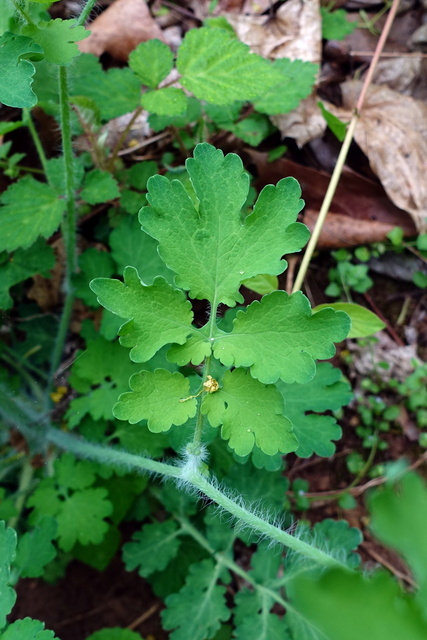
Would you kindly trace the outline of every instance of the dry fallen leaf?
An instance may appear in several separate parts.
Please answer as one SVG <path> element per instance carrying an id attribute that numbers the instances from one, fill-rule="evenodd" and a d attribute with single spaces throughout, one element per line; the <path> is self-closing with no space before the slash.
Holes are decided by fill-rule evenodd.
<path id="1" fill-rule="evenodd" d="M 163 33 L 152 17 L 144 0 L 116 0 L 88 26 L 92 34 L 86 39 L 78 43 L 79 48 L 82 53 L 91 53 L 98 56 L 107 53 L 117 60 L 126 62 L 131 51 L 140 43 L 155 38 L 164 40 Z"/>
<path id="2" fill-rule="evenodd" d="M 427 105 L 408 96 L 402 95 L 384 86 L 372 85 L 368 90 L 363 108 L 355 132 L 354 138 L 368 158 L 372 170 L 377 175 L 389 197 L 396 206 L 408 212 L 412 217 L 418 230 L 424 233 L 427 229 L 427 182 L 425 177 L 427 169 Z M 328 109 L 343 121 L 348 121 L 361 90 L 361 81 L 349 81 L 341 85 L 343 104 L 342 108 L 338 108 L 331 104 L 326 105 Z"/>

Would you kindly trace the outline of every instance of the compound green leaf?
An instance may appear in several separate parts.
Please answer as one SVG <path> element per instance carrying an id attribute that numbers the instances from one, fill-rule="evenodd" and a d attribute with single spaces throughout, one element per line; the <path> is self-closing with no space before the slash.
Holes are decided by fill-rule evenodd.
<path id="1" fill-rule="evenodd" d="M 202 403 L 202 411 L 206 414 L 211 425 L 217 427 L 222 424 L 221 434 L 238 456 L 244 456 L 250 453 L 256 444 L 267 455 L 274 455 L 279 451 L 283 453 L 288 453 L 298 448 L 298 442 L 292 431 L 292 424 L 288 418 L 282 415 L 283 409 L 283 400 L 274 385 L 265 386 L 251 377 L 250 373 L 239 368 L 225 373 L 221 389 L 205 396 Z"/>
<path id="2" fill-rule="evenodd" d="M 148 421 L 148 429 L 154 433 L 168 431 L 171 426 L 183 424 L 196 413 L 196 402 L 194 398 L 184 401 L 190 395 L 190 381 L 178 372 L 172 373 L 162 369 L 157 369 L 153 372 L 143 371 L 132 376 L 129 382 L 132 392 L 122 394 L 113 409 L 114 416 L 120 420 L 126 420 L 134 424 L 144 419 Z"/>
<path id="3" fill-rule="evenodd" d="M 129 66 L 137 75 L 143 84 L 151 89 L 155 89 L 158 85 L 170 72 L 173 66 L 173 54 L 170 48 L 164 43 L 157 39 L 152 39 L 140 44 L 129 54 Z"/>
<path id="4" fill-rule="evenodd" d="M 239 311 L 234 321 L 232 333 L 228 334 L 222 333 L 216 337 L 213 347 L 214 354 L 225 366 L 250 367 L 252 376 L 267 384 L 276 382 L 279 378 L 288 383 L 309 381 L 315 374 L 315 359 L 328 359 L 336 353 L 333 343 L 345 338 L 349 330 L 350 320 L 345 313 L 326 309 L 312 315 L 308 299 L 300 292 L 290 295 L 283 291 L 276 291 L 251 304 L 245 311 Z"/>
<path id="5" fill-rule="evenodd" d="M 249 616 L 236 625 L 235 636 L 238 640 L 292 640 L 285 622 L 276 615 L 267 611 L 263 611 Z"/>
<path id="6" fill-rule="evenodd" d="M 81 491 L 77 491 L 63 501 L 60 510 L 56 516 L 58 523 L 58 541 L 60 548 L 64 551 L 70 551 L 78 541 L 83 545 L 101 543 L 108 529 L 108 525 L 104 519 L 112 513 L 112 503 L 107 500 L 108 492 L 102 488 L 89 488 Z"/>
<path id="7" fill-rule="evenodd" d="M 225 105 L 238 100 L 247 101 L 257 97 L 274 85 L 280 83 L 280 73 L 274 69 L 270 63 L 259 55 L 250 53 L 249 48 L 225 30 L 215 28 L 204 27 L 188 31 L 178 52 L 177 63 L 177 68 L 181 75 L 180 83 L 198 98 L 214 104 Z"/>
<path id="8" fill-rule="evenodd" d="M 15 563 L 20 570 L 20 578 L 32 578 L 41 577 L 44 572 L 44 567 L 56 557 L 56 550 L 51 541 L 56 538 L 57 528 L 56 521 L 50 517 L 44 517 L 33 530 L 25 533 L 19 539 Z"/>
<path id="9" fill-rule="evenodd" d="M 163 626 L 167 630 L 175 629 L 170 635 L 170 640 L 204 640 L 213 636 L 219 630 L 221 622 L 228 620 L 231 614 L 225 600 L 225 588 L 216 584 L 222 569 L 208 559 L 190 566 L 189 576 L 184 586 L 178 593 L 166 597 L 166 608 L 162 613 Z"/>
<path id="10" fill-rule="evenodd" d="M 143 94 L 141 99 L 141 103 L 144 108 L 151 113 L 161 116 L 175 116 L 183 114 L 187 108 L 187 98 L 182 89 L 172 87 L 168 87 L 150 91 Z"/>
<path id="11" fill-rule="evenodd" d="M 181 542 L 179 537 L 182 532 L 178 527 L 174 520 L 165 520 L 167 521 L 144 525 L 142 530 L 134 534 L 131 542 L 126 543 L 123 547 L 123 559 L 127 571 L 132 571 L 137 568 L 140 576 L 146 577 L 155 572 L 164 570 L 169 563 L 177 554 L 179 550 Z"/>
<path id="12" fill-rule="evenodd" d="M 95 169 L 86 174 L 83 185 L 83 188 L 80 195 L 84 201 L 92 205 L 109 201 L 119 197 L 120 193 L 117 182 L 110 173 L 99 169 Z"/>
<path id="13" fill-rule="evenodd" d="M 47 238 L 55 231 L 61 222 L 65 207 L 64 200 L 59 199 L 54 189 L 45 183 L 39 182 L 30 176 L 26 176 L 9 187 L 2 195 L 0 199 L 1 204 L 0 209 L 0 250 L 13 251 L 18 248 L 26 249 L 40 236 Z"/>
<path id="14" fill-rule="evenodd" d="M 294 431 L 299 443 L 296 453 L 299 457 L 305 458 L 315 453 L 320 456 L 329 457 L 335 452 L 335 445 L 331 442 L 340 438 L 341 430 L 333 417 L 315 414 L 311 412 L 335 411 L 349 402 L 351 398 L 351 391 L 349 385 L 341 380 L 342 375 L 339 369 L 334 368 L 328 363 L 318 363 L 315 376 L 308 382 L 304 384 L 289 384 L 279 381 L 275 384 L 285 400 L 285 412 L 294 425 Z"/>
<path id="15" fill-rule="evenodd" d="M 41 59 L 43 51 L 40 46 L 27 37 L 6 32 L 0 37 L 0 64 L 2 77 L 0 87 L 0 102 L 10 107 L 25 108 L 33 107 L 37 102 L 37 97 L 31 87 L 36 69 L 29 59 Z"/>
<path id="16" fill-rule="evenodd" d="M 86 640 L 143 640 L 140 634 L 134 631 L 124 628 L 114 627 L 112 628 L 107 628 L 97 631 L 86 638 Z"/>
<path id="17" fill-rule="evenodd" d="M 284 253 L 299 250 L 306 241 L 308 232 L 305 226 L 294 222 L 302 205 L 298 183 L 293 178 L 285 178 L 275 186 L 269 185 L 263 189 L 251 214 L 242 221 L 241 210 L 247 198 L 249 187 L 249 180 L 239 157 L 234 154 L 224 155 L 209 144 L 205 143 L 196 146 L 193 158 L 187 159 L 186 166 L 198 203 L 198 210 L 181 182 L 174 180 L 170 182 L 166 177 L 154 176 L 148 182 L 148 200 L 151 206 L 142 208 L 139 217 L 143 229 L 159 241 L 159 252 L 166 265 L 177 273 L 176 282 L 178 286 L 189 291 L 192 298 L 207 299 L 216 304 L 222 302 L 230 306 L 243 299 L 238 291 L 241 282 L 259 273 L 280 274 L 286 267 L 286 262 L 281 259 Z"/>
<path id="18" fill-rule="evenodd" d="M 292 581 L 293 600 L 292 605 L 331 640 L 359 640 L 363 637 L 379 640 L 401 640 L 406 637 L 415 640 L 424 640 L 427 635 L 427 623 L 413 597 L 403 592 L 398 582 L 385 572 L 378 572 L 372 578 L 367 578 L 360 574 L 339 569 L 332 569 L 313 579 L 300 575 Z"/>
<path id="19" fill-rule="evenodd" d="M 117 342 L 111 343 L 101 337 L 96 340 L 89 342 L 85 351 L 79 355 L 73 365 L 69 381 L 72 387 L 80 392 L 80 396 L 72 400 L 66 415 L 68 423 L 71 428 L 79 424 L 88 413 L 96 420 L 104 419 L 109 421 L 112 417 L 112 410 L 120 394 L 128 390 L 128 382 L 131 375 L 139 371 L 141 367 L 130 361 L 126 350 L 121 347 Z"/>
<path id="20" fill-rule="evenodd" d="M 6 528 L 5 521 L 0 521 L 0 628 L 4 627 L 6 621 L 6 617 L 10 612 L 16 600 L 16 594 L 13 588 L 9 585 L 10 579 L 10 566 L 15 557 L 16 543 L 16 532 L 10 528 Z"/>
<path id="21" fill-rule="evenodd" d="M 84 39 L 91 33 L 82 26 L 78 26 L 77 21 L 73 19 L 65 20 L 58 18 L 47 22 L 41 22 L 37 25 L 27 25 L 22 30 L 23 35 L 29 37 L 43 49 L 45 59 L 51 63 L 59 65 L 65 65 L 71 62 L 73 58 L 80 54 L 78 47 L 75 43 Z"/>
<path id="22" fill-rule="evenodd" d="M 132 266 L 136 268 L 143 282 L 147 284 L 151 284 L 156 276 L 163 276 L 168 282 L 172 284 L 174 275 L 167 267 L 158 254 L 158 244 L 156 240 L 143 231 L 141 229 L 137 216 L 130 216 L 121 220 L 119 226 L 111 232 L 109 241 L 111 249 L 111 254 L 118 267 L 118 273 L 122 274 L 126 266 Z"/>
<path id="23" fill-rule="evenodd" d="M 96 295 L 101 305 L 118 316 L 129 319 L 119 330 L 120 344 L 131 349 L 130 354 L 131 359 L 136 362 L 145 362 L 152 358 L 161 347 L 170 343 L 183 344 L 193 331 L 191 324 L 193 317 L 191 304 L 185 297 L 182 291 L 175 289 L 161 277 L 156 278 L 151 286 L 142 283 L 135 268 L 127 266 L 124 271 L 124 283 L 114 279 L 99 278 L 92 281 L 89 285 Z"/>
<path id="24" fill-rule="evenodd" d="M 114 264 L 110 255 L 104 251 L 99 251 L 94 248 L 89 248 L 79 256 L 79 263 L 80 273 L 73 278 L 73 282 L 76 296 L 85 302 L 85 304 L 91 307 L 98 307 L 95 294 L 90 289 L 89 284 L 94 278 L 99 277 L 110 278 L 115 272 Z"/>
<path id="25" fill-rule="evenodd" d="M 45 625 L 40 621 L 28 618 L 26 618 L 13 622 L 0 636 L 1 640 L 57 640 L 57 636 L 55 636 L 54 632 L 49 630 L 45 630 Z"/>
<path id="26" fill-rule="evenodd" d="M 8 290 L 14 285 L 27 279 L 36 274 L 48 277 L 55 263 L 55 257 L 52 248 L 48 245 L 43 240 L 39 239 L 28 250 L 17 249 L 12 256 L 8 256 L 4 262 L 0 264 L 0 309 L 9 309 L 13 304 L 13 300 Z"/>
<path id="27" fill-rule="evenodd" d="M 282 114 L 289 112 L 296 108 L 303 99 L 311 94 L 319 68 L 317 64 L 300 60 L 292 60 L 284 58 L 273 61 L 273 66 L 279 73 L 281 80 L 269 90 L 264 93 L 254 101 L 254 107 L 259 112 L 271 115 Z"/>
<path id="28" fill-rule="evenodd" d="M 427 610 L 427 541 L 423 533 L 427 524 L 427 487 L 421 478 L 414 473 L 408 473 L 394 484 L 388 484 L 372 493 L 369 500 L 369 507 L 371 511 L 371 528 L 377 538 L 400 553 L 412 569 L 420 589 L 419 594 L 420 602 L 423 602 L 424 609 Z"/>

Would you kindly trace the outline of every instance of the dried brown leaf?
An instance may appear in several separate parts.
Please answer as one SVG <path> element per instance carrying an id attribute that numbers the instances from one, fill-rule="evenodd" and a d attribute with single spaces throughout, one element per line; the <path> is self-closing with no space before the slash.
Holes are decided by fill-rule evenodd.
<path id="1" fill-rule="evenodd" d="M 418 230 L 422 232 L 427 231 L 427 183 L 426 179 L 427 139 L 427 105 L 408 96 L 402 95 L 384 86 L 372 86 L 368 90 L 365 101 L 355 132 L 355 139 L 369 160 L 371 168 L 380 180 L 387 194 L 394 204 L 411 215 Z M 361 82 L 350 81 L 342 84 L 343 108 L 338 108 L 331 104 L 326 107 L 343 121 L 348 121 L 361 90 Z"/>
<path id="2" fill-rule="evenodd" d="M 79 48 L 82 53 L 91 53 L 98 56 L 107 53 L 117 60 L 126 62 L 131 51 L 140 43 L 155 38 L 164 40 L 163 33 L 154 20 L 144 0 L 116 0 L 88 26 L 92 34 L 86 39 L 78 43 Z"/>

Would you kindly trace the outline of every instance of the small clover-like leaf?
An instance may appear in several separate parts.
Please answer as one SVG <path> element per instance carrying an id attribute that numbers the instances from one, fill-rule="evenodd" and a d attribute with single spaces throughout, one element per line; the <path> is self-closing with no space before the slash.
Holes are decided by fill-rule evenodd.
<path id="1" fill-rule="evenodd" d="M 134 362 L 144 362 L 150 359 L 163 346 L 169 343 L 183 344 L 193 330 L 191 324 L 193 317 L 191 305 L 182 292 L 174 288 L 161 277 L 156 278 L 152 285 L 144 285 L 141 281 L 135 268 L 127 267 L 124 272 L 124 284 L 118 280 L 101 278 L 93 280 L 89 285 L 97 296 L 100 303 L 108 310 L 121 317 L 131 319 L 120 328 L 120 344 L 131 348 L 130 357 Z"/>
<path id="2" fill-rule="evenodd" d="M 315 359 L 326 359 L 332 357 L 335 352 L 334 343 L 346 338 L 351 322 L 345 313 L 326 309 L 312 315 L 308 299 L 300 292 L 290 295 L 283 291 L 276 291 L 251 304 L 245 311 L 239 311 L 234 321 L 232 333 L 226 334 L 222 333 L 216 337 L 213 348 L 214 354 L 225 366 L 251 367 L 251 374 L 265 384 L 276 382 L 279 378 L 288 383 L 297 382 L 306 383 L 315 375 Z"/>
<path id="3" fill-rule="evenodd" d="M 204 27 L 188 31 L 178 52 L 177 67 L 182 76 L 180 80 L 181 84 L 198 98 L 214 104 L 225 105 L 237 100 L 246 101 L 255 98 L 275 84 L 280 83 L 280 75 L 267 60 L 256 54 L 251 54 L 249 48 L 228 32 L 222 29 Z"/>
<path id="4" fill-rule="evenodd" d="M 286 269 L 286 262 L 281 259 L 283 254 L 299 250 L 307 240 L 308 232 L 305 226 L 294 222 L 302 206 L 299 184 L 292 178 L 285 178 L 275 186 L 269 185 L 262 190 L 251 214 L 242 221 L 241 210 L 247 198 L 249 187 L 249 180 L 239 157 L 234 154 L 224 155 L 209 144 L 203 143 L 196 147 L 193 158 L 187 160 L 186 166 L 196 197 L 196 206 L 182 183 L 176 180 L 170 182 L 165 176 L 153 176 L 148 182 L 148 200 L 151 206 L 142 208 L 139 217 L 143 229 L 159 241 L 159 253 L 168 267 L 177 273 L 176 282 L 179 287 L 190 291 L 190 297 L 210 300 L 214 305 L 222 302 L 230 306 L 243 300 L 238 290 L 242 281 L 261 273 L 277 275 Z"/>
<path id="5" fill-rule="evenodd" d="M 181 542 L 179 538 L 181 532 L 174 520 L 167 520 L 167 521 L 150 524 L 145 525 L 142 530 L 134 534 L 131 542 L 126 543 L 123 547 L 123 558 L 127 571 L 132 571 L 137 567 L 140 576 L 146 577 L 156 571 L 164 570 L 171 560 L 177 555 Z"/>
<path id="6" fill-rule="evenodd" d="M 75 43 L 84 39 L 91 33 L 82 26 L 78 26 L 77 21 L 73 19 L 65 20 L 58 18 L 47 22 L 40 22 L 37 26 L 33 24 L 25 26 L 22 31 L 24 35 L 30 37 L 35 42 L 42 47 L 45 58 L 48 62 L 59 65 L 65 65 L 72 61 L 73 58 L 79 55 L 79 49 Z"/>
<path id="7" fill-rule="evenodd" d="M 40 59 L 44 50 L 30 38 L 6 32 L 0 37 L 0 64 L 2 76 L 0 86 L 0 102 L 10 107 L 25 108 L 33 107 L 37 102 L 37 97 L 31 87 L 35 71 L 35 67 L 29 59 Z M 1 8 L 4 12 L 5 7 Z"/>
<path id="8" fill-rule="evenodd" d="M 311 413 L 338 409 L 349 402 L 351 398 L 351 392 L 348 383 L 341 380 L 342 375 L 340 370 L 332 367 L 329 363 L 323 362 L 318 364 L 315 376 L 312 380 L 304 384 L 287 384 L 280 380 L 276 384 L 285 401 L 285 412 L 294 425 L 295 434 L 299 442 L 299 446 L 296 452 L 299 457 L 308 457 L 315 453 L 320 456 L 329 457 L 335 452 L 335 446 L 332 441 L 340 438 L 341 430 L 334 417 Z"/>
<path id="9" fill-rule="evenodd" d="M 148 428 L 155 433 L 168 430 L 173 425 L 181 425 L 196 414 L 196 402 L 194 398 L 186 399 L 189 395 L 190 381 L 178 372 L 172 373 L 162 369 L 158 369 L 153 372 L 143 371 L 130 377 L 130 386 L 132 391 L 121 395 L 118 402 L 113 409 L 114 416 L 121 420 L 126 420 L 134 424 L 144 419 L 148 421 Z"/>
<path id="10" fill-rule="evenodd" d="M 244 456 L 251 452 L 255 444 L 265 453 L 269 455 L 274 455 L 278 452 L 287 453 L 295 450 L 298 446 L 298 442 L 292 431 L 292 424 L 289 419 L 282 415 L 283 407 L 283 400 L 274 385 L 265 386 L 251 377 L 250 373 L 240 369 L 225 372 L 222 387 L 216 392 L 208 395 L 203 399 L 202 410 L 207 416 L 210 423 L 213 427 L 222 426 L 221 434 L 224 439 L 229 440 L 229 445 L 239 456 Z"/>
<path id="11" fill-rule="evenodd" d="M 58 198 L 56 191 L 45 183 L 39 182 L 28 175 L 9 187 L 2 195 L 0 199 L 1 204 L 0 209 L 0 250 L 12 251 L 18 248 L 25 249 L 32 245 L 39 236 L 48 237 L 56 230 L 60 223 L 65 209 L 65 201 Z"/>
<path id="12" fill-rule="evenodd" d="M 168 87 L 150 91 L 143 94 L 141 101 L 142 106 L 149 112 L 162 116 L 176 116 L 185 113 L 187 106 L 187 98 L 182 89 L 171 87 Z"/>
<path id="13" fill-rule="evenodd" d="M 58 540 L 60 548 L 65 551 L 70 551 L 74 545 L 78 542 L 84 545 L 100 543 L 103 539 L 108 529 L 108 525 L 104 519 L 112 513 L 113 508 L 111 502 L 107 500 L 108 492 L 103 488 L 91 488 L 76 492 L 61 503 L 61 507 L 59 512 L 56 516 L 58 523 Z"/>
<path id="14" fill-rule="evenodd" d="M 97 169 L 95 169 L 86 174 L 81 193 L 81 198 L 86 202 L 90 204 L 96 204 L 101 203 L 118 198 L 120 194 L 116 180 L 112 177 L 110 173 Z"/>
<path id="15" fill-rule="evenodd" d="M 173 65 L 173 54 L 170 48 L 164 43 L 157 39 L 151 39 L 140 44 L 129 54 L 129 66 L 137 75 L 143 84 L 154 90 L 158 85 L 169 73 L 172 69 Z"/>

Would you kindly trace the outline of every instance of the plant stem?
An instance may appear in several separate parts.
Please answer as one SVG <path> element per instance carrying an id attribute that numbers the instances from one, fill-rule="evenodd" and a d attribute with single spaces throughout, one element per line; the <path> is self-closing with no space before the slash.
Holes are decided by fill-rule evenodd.
<path id="1" fill-rule="evenodd" d="M 31 484 L 34 472 L 34 469 L 29 458 L 27 457 L 22 468 L 18 489 L 18 494 L 16 499 L 15 506 L 17 513 L 16 515 L 9 519 L 8 526 L 12 528 L 15 528 L 18 522 L 20 516 L 24 507 L 27 493 Z"/>
<path id="2" fill-rule="evenodd" d="M 51 376 L 53 377 L 60 363 L 71 316 L 74 299 L 72 279 L 77 270 L 76 237 L 76 218 L 74 164 L 73 160 L 71 126 L 67 73 L 66 67 L 59 66 L 59 82 L 60 116 L 63 152 L 65 183 L 66 213 L 61 227 L 66 254 L 65 275 L 63 285 L 65 300 L 61 318 L 51 359 Z"/>
<path id="3" fill-rule="evenodd" d="M 339 181 L 348 152 L 360 115 L 365 100 L 366 94 L 370 85 L 387 38 L 399 5 L 400 0 L 393 0 L 393 4 L 376 47 L 368 72 L 366 76 L 356 105 L 343 142 L 337 161 L 314 228 L 312 235 L 308 244 L 293 288 L 293 292 L 298 291 L 302 285 L 322 229 Z"/>
<path id="4" fill-rule="evenodd" d="M 42 168 L 48 182 L 49 182 L 47 168 L 47 159 L 36 128 L 35 126 L 29 109 L 25 108 L 23 111 L 23 121 L 28 128 L 39 157 Z"/>
<path id="5" fill-rule="evenodd" d="M 33 21 L 27 11 L 23 9 L 20 5 L 18 0 L 12 0 L 15 10 L 19 13 L 20 17 L 24 19 L 27 24 L 32 25 Z"/>
<path id="6" fill-rule="evenodd" d="M 82 11 L 77 19 L 77 26 L 81 26 L 85 24 L 91 12 L 97 1 L 98 0 L 88 0 Z"/>
<path id="7" fill-rule="evenodd" d="M 309 544 L 303 541 L 298 539 L 285 531 L 269 523 L 232 499 L 227 496 L 204 476 L 202 474 L 191 471 L 186 479 L 199 490 L 238 520 L 246 524 L 258 532 L 270 538 L 316 562 L 323 566 L 341 567 L 345 566 L 333 557 Z"/>
<path id="8" fill-rule="evenodd" d="M 237 502 L 230 498 L 218 488 L 215 480 L 211 481 L 201 474 L 185 467 L 180 467 L 152 460 L 144 457 L 86 441 L 56 429 L 48 428 L 46 432 L 46 439 L 60 448 L 70 451 L 79 457 L 88 458 L 107 465 L 124 468 L 129 472 L 149 472 L 176 479 L 192 486 L 200 491 L 237 519 L 243 522 L 262 535 L 266 536 L 324 566 L 341 567 L 345 566 L 333 557 L 271 524 L 265 521 Z"/>
<path id="9" fill-rule="evenodd" d="M 224 554 L 216 551 L 209 543 L 207 539 L 185 518 L 175 515 L 175 517 L 179 522 L 184 532 L 188 534 L 218 562 L 230 569 L 234 573 L 239 576 L 254 588 L 270 595 L 272 599 L 285 608 L 287 608 L 288 604 L 279 594 L 259 584 L 243 569 L 236 563 Z"/>

